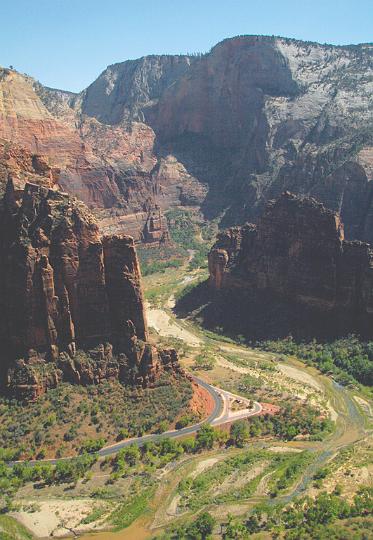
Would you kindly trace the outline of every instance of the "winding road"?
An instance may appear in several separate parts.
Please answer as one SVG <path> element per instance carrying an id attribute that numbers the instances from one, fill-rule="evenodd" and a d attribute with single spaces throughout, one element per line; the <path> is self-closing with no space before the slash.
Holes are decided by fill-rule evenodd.
<path id="1" fill-rule="evenodd" d="M 142 446 L 147 442 L 159 440 L 165 437 L 172 438 L 178 438 L 194 434 L 200 429 L 203 424 L 209 424 L 215 426 L 256 415 L 260 413 L 262 409 L 260 403 L 254 402 L 252 408 L 248 407 L 244 409 L 233 411 L 231 409 L 231 402 L 237 400 L 248 404 L 248 400 L 239 396 L 213 386 L 207 383 L 198 377 L 192 376 L 193 380 L 210 394 L 214 402 L 214 408 L 208 417 L 199 423 L 176 430 L 172 430 L 157 434 L 150 434 L 138 437 L 127 439 L 111 445 L 104 447 L 97 452 L 100 457 L 105 457 L 116 453 L 121 449 L 134 444 L 138 446 Z M 31 465 L 39 464 L 44 462 L 55 464 L 59 461 L 66 461 L 76 458 L 76 456 L 70 456 L 58 459 L 31 460 L 26 462 Z M 15 461 L 10 464 L 22 463 L 24 461 Z"/>
<path id="2" fill-rule="evenodd" d="M 150 434 L 122 441 L 113 445 L 102 448 L 98 453 L 101 456 L 107 456 L 118 452 L 120 449 L 128 446 L 134 444 L 141 446 L 150 441 L 155 441 L 164 437 L 175 438 L 193 434 L 197 432 L 203 424 L 208 423 L 210 424 L 220 417 L 223 406 L 223 401 L 218 390 L 201 379 L 193 376 L 193 379 L 196 383 L 209 392 L 214 401 L 214 408 L 208 418 L 196 424 L 177 430 L 172 430 L 164 432 L 160 434 Z"/>
<path id="3" fill-rule="evenodd" d="M 318 390 L 328 397 L 330 407 L 334 414 L 337 428 L 324 440 L 319 442 L 313 442 L 303 445 L 303 449 L 307 449 L 315 454 L 315 458 L 311 464 L 306 467 L 299 482 L 290 489 L 286 495 L 282 496 L 280 500 L 285 503 L 306 491 L 313 479 L 314 473 L 328 462 L 333 455 L 343 448 L 362 440 L 371 434 L 372 430 L 366 429 L 365 422 L 365 416 L 357 405 L 348 389 L 341 386 L 324 375 L 318 374 L 317 376 L 311 375 L 306 366 L 287 364 L 279 364 L 279 368 L 287 377 L 301 381 Z M 156 327 L 160 334 L 166 336 L 170 335 L 175 336 L 192 346 L 196 344 L 202 345 L 205 340 L 198 335 L 191 332 L 188 326 L 179 321 L 165 309 L 154 309 L 149 307 L 148 315 L 149 325 Z M 226 405 L 224 403 L 220 416 L 214 419 L 210 419 L 210 424 L 215 425 L 240 418 L 240 412 L 225 410 Z M 245 372 L 244 368 L 226 361 L 226 367 L 241 372 Z M 222 400 L 228 399 L 228 392 L 224 392 L 216 388 L 210 387 L 219 393 Z M 261 404 L 254 404 L 255 414 L 260 414 L 256 407 Z M 160 314 L 165 320 L 165 324 L 158 324 L 161 319 Z M 224 350 L 230 350 L 225 344 L 219 347 Z M 235 352 L 239 351 L 240 347 L 235 347 Z M 276 498 L 274 503 L 280 499 Z"/>
<path id="4" fill-rule="evenodd" d="M 250 409 L 248 400 L 224 390 L 213 386 L 207 383 L 198 377 L 192 376 L 193 380 L 200 386 L 209 392 L 214 401 L 214 406 L 213 410 L 207 418 L 197 424 L 176 430 L 167 431 L 160 434 L 150 434 L 122 441 L 113 445 L 107 446 L 101 449 L 98 454 L 103 457 L 116 453 L 122 448 L 126 447 L 133 444 L 140 446 L 144 445 L 146 442 L 158 440 L 164 437 L 173 438 L 178 438 L 188 435 L 195 434 L 203 424 L 209 424 L 215 426 L 221 425 L 225 423 L 242 419 L 257 415 L 262 411 L 262 405 L 255 401 Z M 248 405 L 247 408 L 234 411 L 231 410 L 231 401 L 239 401 Z"/>
<path id="5" fill-rule="evenodd" d="M 303 469 L 300 479 L 282 495 L 269 500 L 264 481 L 262 491 L 255 492 L 254 496 L 242 502 L 242 514 L 256 504 L 265 500 L 272 504 L 287 504 L 295 498 L 306 493 L 313 481 L 315 472 L 328 463 L 330 459 L 342 449 L 362 440 L 373 432 L 365 426 L 366 418 L 354 400 L 351 392 L 322 374 L 314 374 L 308 367 L 293 363 L 280 363 L 278 367 L 288 378 L 303 382 L 324 394 L 335 414 L 336 426 L 334 431 L 323 441 L 299 441 L 298 451 L 307 450 L 314 454 L 314 460 Z M 193 376 L 193 381 L 210 394 L 213 401 L 213 409 L 207 418 L 196 424 L 177 430 L 172 430 L 159 434 L 150 434 L 122 441 L 102 448 L 98 453 L 101 458 L 112 455 L 124 448 L 134 444 L 141 447 L 147 442 L 160 440 L 165 437 L 174 439 L 197 433 L 201 426 L 207 424 L 215 426 L 260 414 L 263 406 L 258 402 L 251 403 L 247 399 L 211 385 L 199 377 Z M 148 306 L 148 323 L 162 336 L 176 337 L 193 347 L 202 347 L 208 339 L 184 321 L 178 321 L 169 309 L 162 309 Z M 84 536 L 87 540 L 96 538 L 102 540 L 121 538 L 125 539 L 142 538 L 153 536 L 149 533 L 147 521 L 131 525 L 118 536 L 114 533 L 102 532 L 94 536 Z M 157 502 L 157 511 L 164 506 L 163 512 L 168 512 L 170 504 L 165 494 L 170 493 L 170 484 L 176 495 L 178 478 L 172 468 L 171 475 L 164 483 L 167 487 L 166 491 L 160 491 Z M 57 461 L 75 459 L 71 456 L 58 460 L 54 459 L 38 460 L 27 462 L 31 465 L 47 462 L 54 465 Z M 242 373 L 243 367 L 227 361 L 224 367 Z M 273 442 L 259 441 L 250 444 L 259 448 L 267 448 Z M 245 349 L 235 346 L 232 352 L 245 354 Z M 229 351 L 228 346 L 221 342 L 217 349 Z M 166 307 L 173 307 L 174 297 L 170 297 Z M 295 449 L 294 444 L 290 443 L 289 449 Z M 263 480 L 271 476 L 271 471 Z M 176 512 L 172 517 L 178 517 Z M 190 253 L 191 260 L 194 253 Z"/>

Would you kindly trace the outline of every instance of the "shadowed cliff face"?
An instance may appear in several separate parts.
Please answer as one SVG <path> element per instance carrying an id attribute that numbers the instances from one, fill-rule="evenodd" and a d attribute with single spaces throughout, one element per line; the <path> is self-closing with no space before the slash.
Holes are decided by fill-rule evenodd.
<path id="1" fill-rule="evenodd" d="M 1 384 L 6 384 L 17 397 L 32 399 L 49 387 L 64 379 L 79 384 L 93 384 L 106 379 L 116 378 L 124 382 L 146 386 L 153 383 L 159 372 L 165 367 L 178 369 L 176 354 L 171 351 L 158 351 L 147 343 L 147 328 L 139 265 L 132 237 L 123 235 L 107 236 L 101 239 L 96 222 L 84 204 L 63 193 L 33 184 L 27 184 L 23 192 L 14 190 L 13 181 L 9 181 L 3 203 L 1 218 L 0 270 L 1 282 L 0 292 L 2 345 Z"/>
<path id="2" fill-rule="evenodd" d="M 232 312 L 240 313 L 240 328 L 254 335 L 258 332 L 258 320 L 262 326 L 260 336 L 271 335 L 301 334 L 308 337 L 321 336 L 326 337 L 351 331 L 361 332 L 373 336 L 373 299 L 372 295 L 373 273 L 373 254 L 368 243 L 344 241 L 344 230 L 339 215 L 329 210 L 313 199 L 297 197 L 285 192 L 280 198 L 268 204 L 257 226 L 253 225 L 230 229 L 220 234 L 216 243 L 209 255 L 210 287 L 216 294 L 217 306 L 226 301 L 225 318 L 228 325 Z"/>
<path id="3" fill-rule="evenodd" d="M 203 209 L 209 218 L 227 210 L 234 201 L 238 190 L 241 191 L 242 182 L 251 174 L 264 174 L 269 165 L 268 141 L 270 128 L 264 109 L 267 95 L 294 97 L 299 90 L 283 55 L 270 41 L 253 39 L 231 40 L 214 47 L 209 55 L 201 58 L 191 66 L 190 72 L 168 88 L 155 107 L 146 112 L 146 118 L 157 134 L 161 153 L 170 153 L 176 156 L 194 176 L 209 186 L 209 191 L 203 203 Z M 244 195 L 244 201 L 249 206 L 255 207 L 259 194 L 249 188 Z"/>
<path id="4" fill-rule="evenodd" d="M 286 190 L 315 197 L 340 214 L 344 222 L 346 237 L 373 241 L 371 180 L 373 171 L 372 112 L 372 49 L 368 46 L 337 47 L 272 37 L 244 36 L 222 41 L 204 56 L 150 56 L 109 66 L 86 90 L 77 95 L 44 87 L 35 81 L 8 70 L 3 70 L 0 79 L 1 124 L 0 137 L 25 146 L 29 151 L 47 155 L 50 167 L 55 167 L 54 182 L 95 208 L 118 208 L 123 215 L 146 211 L 155 203 L 163 209 L 182 203 L 200 205 L 208 218 L 220 216 L 222 226 L 241 224 L 248 220 L 257 221 L 267 201 Z"/>
<path id="5" fill-rule="evenodd" d="M 160 63 L 169 66 L 170 57 L 158 57 L 110 66 L 88 90 L 82 101 L 83 110 L 109 122 L 119 123 L 117 107 L 115 119 L 111 114 L 117 96 L 121 94 L 122 119 L 137 118 L 150 125 L 156 134 L 155 153 L 158 158 L 172 155 L 183 165 L 188 173 L 209 188 L 201 206 L 209 218 L 222 214 L 222 225 L 239 224 L 248 219 L 256 221 L 263 210 L 266 200 L 277 196 L 286 189 L 302 194 L 315 196 L 342 215 L 347 238 L 372 239 L 370 224 L 371 207 L 372 147 L 371 133 L 372 113 L 370 106 L 372 71 L 372 56 L 369 47 L 332 47 L 279 38 L 244 36 L 226 40 L 214 47 L 209 54 L 191 59 L 178 58 L 184 69 L 160 70 Z M 89 94 L 94 92 L 96 109 L 90 108 Z M 139 80 L 144 91 L 139 92 Z M 164 183 L 166 193 L 170 187 Z"/>
<path id="6" fill-rule="evenodd" d="M 234 152 L 245 150 L 240 157 L 244 160 L 243 166 L 249 166 L 260 171 L 265 166 L 265 141 L 268 131 L 268 126 L 263 110 L 265 95 L 286 96 L 295 96 L 298 92 L 298 87 L 282 54 L 270 42 L 252 39 L 245 40 L 232 40 L 214 47 L 211 53 L 201 58 L 191 66 L 187 75 L 180 77 L 174 85 L 168 87 L 160 99 L 158 105 L 149 111 L 146 117 L 162 140 L 169 141 L 186 133 L 205 136 L 213 146 L 228 149 Z"/>

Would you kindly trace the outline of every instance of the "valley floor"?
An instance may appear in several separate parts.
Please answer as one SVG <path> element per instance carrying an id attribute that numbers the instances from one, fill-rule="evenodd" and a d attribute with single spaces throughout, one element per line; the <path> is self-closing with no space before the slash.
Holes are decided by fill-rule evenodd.
<path id="1" fill-rule="evenodd" d="M 261 502 L 285 504 L 302 495 L 316 496 L 324 490 L 330 493 L 337 488 L 347 500 L 351 501 L 361 485 L 373 486 L 372 404 L 356 390 L 345 388 L 296 359 L 248 348 L 218 335 L 207 332 L 187 321 L 177 319 L 172 310 L 175 297 L 180 289 L 204 276 L 201 270 L 188 271 L 183 267 L 144 277 L 147 290 L 152 292 L 148 308 L 148 322 L 155 340 L 180 348 L 183 367 L 217 389 L 225 405 L 219 416 L 224 430 L 229 431 L 232 420 L 250 415 L 257 403 L 269 415 L 286 406 L 296 414 L 307 406 L 317 409 L 321 418 L 331 418 L 334 427 L 328 432 L 312 437 L 299 434 L 289 440 L 253 431 L 249 443 L 242 448 L 229 447 L 213 448 L 197 454 L 187 454 L 150 473 L 148 481 L 124 477 L 107 487 L 109 475 L 96 466 L 88 479 L 79 480 L 73 488 L 58 486 L 37 490 L 28 485 L 17 493 L 17 502 L 22 508 L 12 515 L 39 538 L 83 535 L 82 540 L 118 540 L 154 538 L 172 538 L 170 530 L 191 520 L 206 509 L 216 520 L 213 538 L 221 538 L 220 525 L 233 517 L 243 517 Z M 98 532 L 108 527 L 108 517 L 119 508 L 115 498 L 127 495 L 132 502 L 120 517 L 125 528 L 117 532 Z M 100 488 L 102 497 L 93 498 L 89 495 Z M 201 359 L 210 359 L 207 369 Z M 257 538 L 272 538 L 270 533 Z"/>

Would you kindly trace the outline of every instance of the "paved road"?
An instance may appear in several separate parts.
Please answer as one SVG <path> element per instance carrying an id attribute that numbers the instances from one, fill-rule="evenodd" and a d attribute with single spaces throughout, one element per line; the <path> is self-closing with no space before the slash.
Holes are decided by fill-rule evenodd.
<path id="1" fill-rule="evenodd" d="M 256 415 L 260 414 L 263 408 L 261 404 L 257 402 L 253 402 L 253 406 L 250 408 L 250 400 L 224 390 L 215 387 L 211 387 L 219 393 L 223 401 L 223 408 L 219 416 L 210 422 L 214 426 L 220 425 L 225 423 L 247 418 Z M 241 408 L 238 410 L 231 410 L 231 404 L 232 400 L 238 402 L 242 405 L 246 405 L 246 408 Z"/>
<path id="2" fill-rule="evenodd" d="M 141 446 L 146 442 L 151 441 L 158 440 L 163 437 L 176 438 L 196 433 L 203 424 L 220 425 L 232 421 L 249 417 L 260 413 L 263 407 L 255 401 L 252 409 L 249 408 L 236 411 L 230 411 L 229 405 L 231 399 L 237 399 L 248 403 L 248 400 L 224 390 L 219 389 L 209 384 L 197 377 L 193 376 L 194 381 L 210 393 L 214 401 L 214 408 L 208 418 L 197 424 L 177 430 L 168 431 L 161 434 L 151 434 L 121 442 L 102 449 L 98 452 L 100 456 L 106 456 L 115 453 L 122 448 L 134 444 Z"/>
<path id="3" fill-rule="evenodd" d="M 151 434 L 122 441 L 107 447 L 102 448 L 98 453 L 102 457 L 117 453 L 122 448 L 135 444 L 142 446 L 145 442 L 158 440 L 164 437 L 176 438 L 196 433 L 203 424 L 207 423 L 211 424 L 216 419 L 220 417 L 223 409 L 223 401 L 219 393 L 215 388 L 196 376 L 192 376 L 193 380 L 202 387 L 209 392 L 214 401 L 214 408 L 208 418 L 196 424 L 177 430 L 168 431 L 161 434 Z M 75 455 L 58 459 L 32 460 L 25 462 L 31 465 L 38 464 L 45 462 L 52 464 L 54 464 L 59 461 L 74 459 Z M 15 461 L 9 464 L 21 463 L 24 461 Z"/>
<path id="4" fill-rule="evenodd" d="M 208 418 L 199 423 L 177 430 L 168 431 L 161 434 L 151 434 L 140 437 L 134 438 L 103 448 L 98 452 L 100 456 L 106 456 L 117 452 L 122 448 L 132 444 L 136 444 L 141 447 L 145 442 L 158 440 L 164 437 L 176 438 L 196 433 L 202 425 L 206 423 L 211 424 L 215 419 L 219 418 L 223 407 L 223 402 L 221 396 L 215 388 L 198 377 L 193 376 L 194 381 L 210 393 L 214 401 L 214 408 Z"/>
<path id="5" fill-rule="evenodd" d="M 103 448 L 97 453 L 102 457 L 108 456 L 116 453 L 122 448 L 135 444 L 142 447 L 146 442 L 159 440 L 164 437 L 173 438 L 178 438 L 196 433 L 200 428 L 204 424 L 220 425 L 224 423 L 242 418 L 246 418 L 260 413 L 262 408 L 260 404 L 255 402 L 253 409 L 248 409 L 237 411 L 230 411 L 229 404 L 231 399 L 235 398 L 245 402 L 245 399 L 215 387 L 207 383 L 198 377 L 192 376 L 194 381 L 208 392 L 213 399 L 214 403 L 214 407 L 208 418 L 196 424 L 177 430 L 168 431 L 161 434 L 150 434 L 122 441 L 112 445 Z M 74 456 L 57 459 L 33 460 L 26 462 L 31 465 L 46 462 L 54 464 L 58 461 L 74 459 Z M 14 461 L 13 463 L 20 463 L 23 461 Z"/>

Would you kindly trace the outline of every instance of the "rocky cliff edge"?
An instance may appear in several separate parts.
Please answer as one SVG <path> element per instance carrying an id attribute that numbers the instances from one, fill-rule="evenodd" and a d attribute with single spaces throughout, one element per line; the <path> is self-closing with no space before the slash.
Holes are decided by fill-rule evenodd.
<path id="1" fill-rule="evenodd" d="M 0 261 L 1 286 L 0 291 L 2 360 L 0 368 L 1 383 L 17 397 L 24 399 L 34 399 L 48 388 L 64 380 L 79 384 L 96 384 L 103 380 L 118 379 L 124 383 L 150 386 L 164 369 L 179 370 L 177 356 L 174 350 L 160 351 L 149 344 L 139 265 L 133 239 L 123 234 L 101 237 L 96 221 L 84 204 L 64 193 L 42 185 L 27 183 L 23 191 L 15 189 L 12 179 L 9 179 L 1 208 Z"/>
<path id="2" fill-rule="evenodd" d="M 357 241 L 346 241 L 340 216 L 312 198 L 300 197 L 285 191 L 277 200 L 269 202 L 258 224 L 232 228 L 220 234 L 216 243 L 209 254 L 210 286 L 221 298 L 230 298 L 231 305 L 227 313 L 236 311 L 242 321 L 255 327 L 255 318 L 262 321 L 263 326 L 261 334 L 265 336 L 266 328 L 270 333 L 276 328 L 296 334 L 303 325 L 303 333 L 310 335 L 329 335 L 353 331 L 373 336 L 373 251 L 368 243 Z"/>

